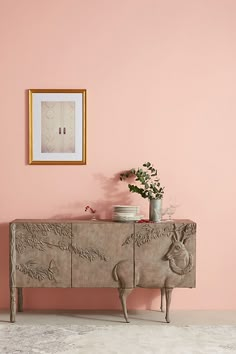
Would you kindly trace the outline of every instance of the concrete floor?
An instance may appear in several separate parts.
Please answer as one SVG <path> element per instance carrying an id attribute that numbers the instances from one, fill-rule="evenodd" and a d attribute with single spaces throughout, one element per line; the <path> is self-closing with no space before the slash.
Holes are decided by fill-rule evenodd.
<path id="1" fill-rule="evenodd" d="M 61 325 L 78 324 L 91 325 L 97 324 L 98 326 L 111 325 L 118 325 L 124 322 L 123 314 L 119 311 L 102 311 L 98 310 L 90 311 L 77 311 L 37 311 L 17 313 L 16 318 L 16 322 L 19 324 L 36 324 Z M 196 325 L 236 325 L 236 310 L 232 311 L 220 311 L 198 310 L 190 311 L 182 310 L 174 311 L 171 312 L 171 325 L 177 326 Z M 158 325 L 165 323 L 165 315 L 159 311 L 129 311 L 129 317 L 130 323 L 126 325 L 136 324 L 145 325 L 149 324 Z M 0 323 L 4 323 L 9 322 L 9 312 L 3 310 L 0 314 Z"/>

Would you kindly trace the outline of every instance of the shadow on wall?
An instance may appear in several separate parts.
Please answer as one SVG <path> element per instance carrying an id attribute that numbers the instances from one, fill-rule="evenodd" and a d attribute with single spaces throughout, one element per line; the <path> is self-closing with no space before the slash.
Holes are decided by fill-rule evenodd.
<path id="1" fill-rule="evenodd" d="M 49 289 L 37 288 L 38 289 L 26 288 L 24 291 L 24 308 L 28 310 L 41 309 L 50 310 L 63 309 L 83 309 L 114 310 L 121 309 L 121 306 L 117 289 L 105 288 L 107 289 L 100 288 L 62 289 L 64 288 L 57 289 L 53 288 Z M 10 300 L 9 299 L 9 225 L 5 223 L 0 225 L 1 242 L 0 261 L 0 286 L 1 292 L 0 305 L 0 309 L 9 309 Z M 127 303 L 128 309 L 152 309 L 152 304 L 160 294 L 159 289 L 135 289 L 129 297 Z"/>
<path id="2" fill-rule="evenodd" d="M 80 220 L 91 219 L 91 214 L 85 213 L 85 206 L 89 205 L 90 206 L 97 211 L 96 216 L 97 219 L 112 219 L 112 205 L 128 205 L 132 203 L 131 195 L 129 191 L 120 191 L 119 178 L 120 173 L 113 176 L 114 177 L 109 178 L 101 174 L 95 174 L 94 179 L 100 183 L 102 191 L 103 199 L 95 200 L 88 200 L 77 202 L 79 203 L 69 204 L 67 208 L 73 211 L 54 215 L 52 218 L 57 219 L 63 218 L 67 218 Z M 81 215 L 75 214 L 75 210 L 82 210 L 83 214 Z"/>

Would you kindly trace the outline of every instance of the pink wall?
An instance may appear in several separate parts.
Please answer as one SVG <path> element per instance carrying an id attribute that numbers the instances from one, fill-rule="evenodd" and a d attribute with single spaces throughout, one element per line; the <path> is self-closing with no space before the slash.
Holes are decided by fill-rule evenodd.
<path id="1" fill-rule="evenodd" d="M 197 289 L 177 289 L 173 298 L 173 309 L 223 309 L 236 308 L 236 281 L 232 279 L 236 265 L 235 249 L 236 245 L 235 229 L 236 171 L 235 157 L 236 105 L 236 2 L 232 0 L 164 0 L 85 0 L 43 0 L 39 1 L 23 0 L 0 0 L 0 41 L 1 45 L 0 76 L 0 128 L 1 171 L 0 194 L 1 205 L 0 222 L 1 243 L 0 256 L 0 308 L 9 308 L 8 277 L 8 222 L 15 218 L 80 217 L 84 215 L 83 208 L 88 203 L 98 208 L 102 217 L 109 216 L 111 204 L 130 202 L 140 204 L 146 215 L 148 210 L 147 202 L 128 193 L 125 183 L 118 182 L 114 176 L 122 170 L 138 166 L 149 159 L 159 169 L 162 182 L 166 187 L 165 201 L 173 194 L 181 204 L 175 216 L 190 218 L 198 222 L 197 263 Z M 27 161 L 27 129 L 28 121 L 27 92 L 28 88 L 86 88 L 88 92 L 88 162 L 86 166 L 28 166 Z M 28 289 L 25 293 L 26 308 L 121 308 L 115 290 L 73 289 Z M 129 298 L 129 308 L 159 308 L 159 290 L 136 290 Z"/>

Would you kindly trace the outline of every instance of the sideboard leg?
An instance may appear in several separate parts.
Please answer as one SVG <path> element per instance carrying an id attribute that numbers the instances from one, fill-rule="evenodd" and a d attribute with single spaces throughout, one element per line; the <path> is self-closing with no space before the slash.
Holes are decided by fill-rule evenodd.
<path id="1" fill-rule="evenodd" d="M 21 288 L 17 288 L 18 296 L 18 312 L 23 312 L 23 289 Z"/>
<path id="2" fill-rule="evenodd" d="M 132 291 L 134 289 L 124 289 L 120 288 L 118 289 L 119 293 L 119 296 L 122 306 L 124 316 L 127 323 L 129 323 L 128 317 L 127 310 L 126 300 L 128 296 Z"/>
<path id="3" fill-rule="evenodd" d="M 170 323 L 169 311 L 170 309 L 171 297 L 173 288 L 165 288 L 166 300 L 166 316 L 165 318 L 167 323 Z"/>
<path id="4" fill-rule="evenodd" d="M 15 287 L 11 287 L 10 290 L 10 322 L 15 322 L 16 310 L 16 289 Z"/>
<path id="5" fill-rule="evenodd" d="M 164 312 L 164 300 L 165 292 L 165 288 L 161 288 L 161 303 L 160 308 L 161 312 Z"/>

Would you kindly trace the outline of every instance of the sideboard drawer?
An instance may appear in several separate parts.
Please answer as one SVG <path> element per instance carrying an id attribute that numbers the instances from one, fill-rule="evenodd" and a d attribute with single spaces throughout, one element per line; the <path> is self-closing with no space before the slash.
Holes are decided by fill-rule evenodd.
<path id="1" fill-rule="evenodd" d="M 71 252 L 70 248 L 71 240 L 71 224 L 35 223 L 15 223 L 15 230 L 16 274 L 16 287 L 71 287 Z"/>
<path id="2" fill-rule="evenodd" d="M 196 286 L 196 224 L 193 222 L 187 222 L 175 221 L 175 223 L 171 222 L 140 224 L 135 224 L 135 273 L 136 285 L 139 286 L 139 281 L 142 287 L 153 288 L 160 287 L 158 288 L 169 287 L 192 288 Z"/>
<path id="3" fill-rule="evenodd" d="M 113 273 L 114 266 L 119 262 L 123 260 L 129 260 L 133 264 L 133 243 L 126 247 L 124 247 L 124 241 L 134 233 L 133 224 L 124 224 L 111 222 L 103 223 L 97 223 L 95 222 L 72 224 L 72 287 L 113 287 L 117 288 L 117 282 L 114 280 Z M 133 288 L 133 268 L 129 270 L 128 279 L 128 285 Z"/>

